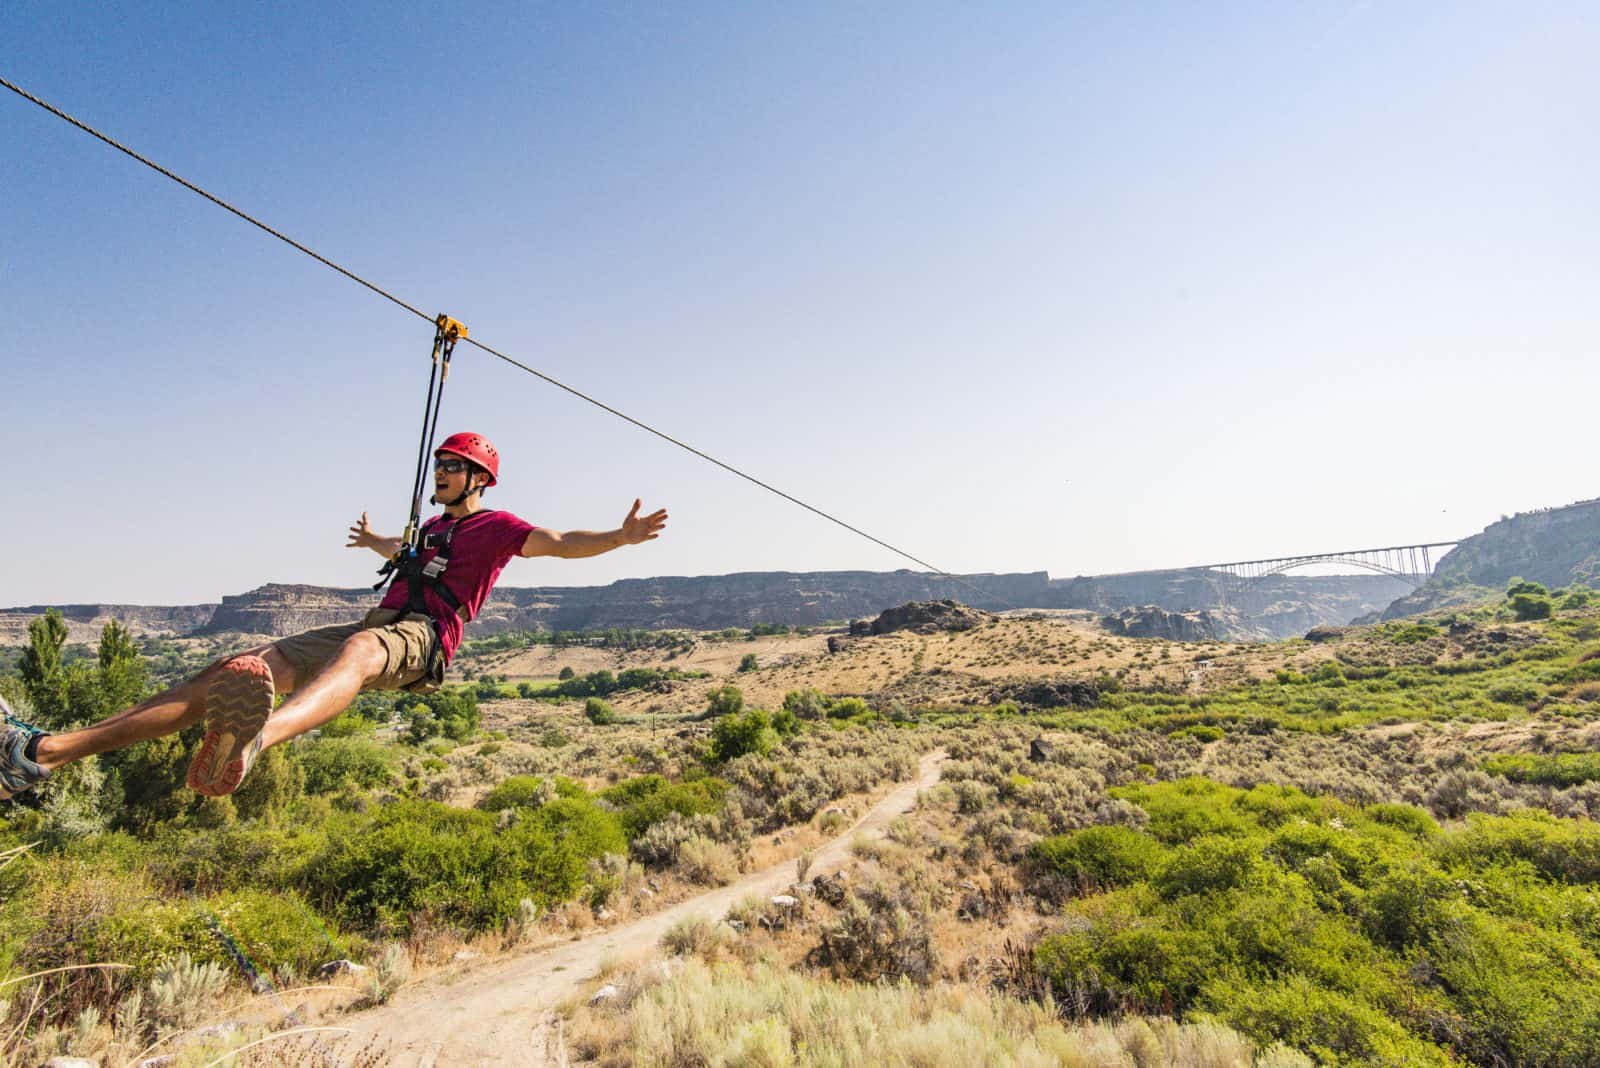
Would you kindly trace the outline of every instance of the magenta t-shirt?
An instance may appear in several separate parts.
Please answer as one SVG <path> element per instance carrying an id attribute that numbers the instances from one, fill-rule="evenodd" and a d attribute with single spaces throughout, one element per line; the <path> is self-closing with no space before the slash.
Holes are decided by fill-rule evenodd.
<path id="1" fill-rule="evenodd" d="M 426 523 L 422 538 L 425 546 L 429 535 L 441 534 L 453 522 L 461 525 L 452 537 L 449 563 L 441 580 L 459 600 L 469 622 L 478 614 L 502 571 L 511 558 L 517 557 L 533 525 L 508 511 L 478 512 L 455 522 L 448 517 L 436 517 Z M 424 594 L 431 613 L 437 621 L 442 651 L 447 663 L 461 643 L 464 621 L 428 588 Z M 403 610 L 409 605 L 409 588 L 404 578 L 396 578 L 380 604 L 381 608 Z M 423 547 L 418 555 L 424 564 L 437 555 L 437 548 Z"/>

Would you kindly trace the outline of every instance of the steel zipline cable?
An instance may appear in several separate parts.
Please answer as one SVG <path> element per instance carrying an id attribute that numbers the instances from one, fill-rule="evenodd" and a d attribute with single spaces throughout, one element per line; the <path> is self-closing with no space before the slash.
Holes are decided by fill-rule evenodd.
<path id="1" fill-rule="evenodd" d="M 877 537 L 758 478 L 490 346 L 468 336 L 460 340 L 720 468 L 798 506 L 932 572 L 960 584 L 989 599 L 1005 604 L 1004 599 Z M 14 83 L 0 75 L 0 85 L 256 227 L 410 313 L 432 323 L 436 318 L 253 216 Z"/>

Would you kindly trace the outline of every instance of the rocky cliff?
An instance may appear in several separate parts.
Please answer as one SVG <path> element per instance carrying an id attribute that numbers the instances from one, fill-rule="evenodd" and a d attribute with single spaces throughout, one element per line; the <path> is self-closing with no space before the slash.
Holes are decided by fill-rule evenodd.
<path id="1" fill-rule="evenodd" d="M 1380 617 L 1392 619 L 1477 600 L 1502 592 L 1512 578 L 1519 577 L 1555 588 L 1578 583 L 1600 587 L 1600 498 L 1557 508 L 1513 515 L 1462 541 L 1440 560 L 1429 583 L 1386 606 Z"/>
<path id="2" fill-rule="evenodd" d="M 713 629 L 762 622 L 807 625 L 873 616 L 888 607 L 914 601 L 954 600 L 989 611 L 1017 608 L 1078 608 L 1113 615 L 1125 608 L 1148 604 L 1179 612 L 1220 608 L 1218 588 L 1203 572 L 1177 571 L 1052 580 L 1046 572 L 965 575 L 956 578 L 906 571 L 760 572 L 716 576 L 631 579 L 594 587 L 499 588 L 470 630 L 478 635 L 510 630 L 583 630 L 616 627 Z M 221 604 L 165 608 L 144 606 L 66 606 L 75 641 L 92 641 L 107 618 L 119 618 L 141 634 L 249 633 L 280 634 L 356 619 L 378 600 L 370 588 L 333 588 L 272 583 L 246 593 L 224 597 Z M 1308 578 L 1277 576 L 1229 600 L 1223 635 L 1254 638 L 1295 636 L 1320 623 L 1341 624 L 1362 613 L 1378 611 L 1405 589 L 1401 583 L 1378 576 L 1332 576 Z M 26 622 L 44 612 L 45 606 L 0 610 L 0 644 L 26 642 Z"/>

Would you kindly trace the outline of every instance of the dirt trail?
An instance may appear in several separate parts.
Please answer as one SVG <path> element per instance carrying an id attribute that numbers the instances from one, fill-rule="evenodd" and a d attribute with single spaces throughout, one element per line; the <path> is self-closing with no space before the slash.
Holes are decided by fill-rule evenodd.
<path id="1" fill-rule="evenodd" d="M 633 959 L 654 950 L 664 932 L 680 920 L 698 916 L 716 920 L 746 896 L 782 893 L 794 880 L 794 862 L 790 860 L 622 926 L 594 931 L 580 939 L 544 948 L 466 972 L 427 980 L 401 990 L 388 1005 L 329 1022 L 354 1032 L 339 1047 L 355 1051 L 375 1039 L 388 1045 L 389 1063 L 400 1068 L 430 1068 L 482 1066 L 533 1066 L 565 1062 L 558 1038 L 553 1042 L 549 1022 L 553 1008 L 594 976 L 602 958 Z M 849 842 L 855 834 L 879 835 L 891 820 L 914 807 L 916 793 L 937 783 L 944 754 L 936 751 L 921 758 L 917 779 L 896 788 L 838 837 L 817 849 L 812 867 L 813 875 L 829 874 L 849 861 Z"/>

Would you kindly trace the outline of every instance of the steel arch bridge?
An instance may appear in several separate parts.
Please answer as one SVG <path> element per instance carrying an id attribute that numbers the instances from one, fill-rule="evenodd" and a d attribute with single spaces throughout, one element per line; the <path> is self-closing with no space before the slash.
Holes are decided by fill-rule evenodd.
<path id="1" fill-rule="evenodd" d="M 1339 564 L 1399 579 L 1414 588 L 1421 586 L 1431 575 L 1435 560 L 1434 550 L 1453 548 L 1458 542 L 1441 542 L 1398 546 L 1393 546 L 1203 565 L 1193 569 L 1205 573 L 1216 581 L 1223 595 L 1247 592 L 1269 577 L 1314 564 Z"/>

